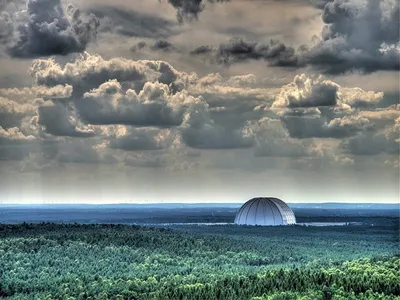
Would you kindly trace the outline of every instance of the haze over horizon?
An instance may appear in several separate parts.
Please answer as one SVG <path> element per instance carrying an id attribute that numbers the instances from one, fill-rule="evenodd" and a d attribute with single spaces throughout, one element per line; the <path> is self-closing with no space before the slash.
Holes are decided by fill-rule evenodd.
<path id="1" fill-rule="evenodd" d="M 310 0 L 286 1 L 264 0 L 253 1 L 237 0 L 198 1 L 152 0 L 113 1 L 97 0 L 4 0 L 0 5 L 0 204 L 33 203 L 205 203 L 209 202 L 242 203 L 256 196 L 274 196 L 289 203 L 324 202 L 372 203 L 400 203 L 399 151 L 400 111 L 400 73 L 399 2 L 395 0 Z"/>

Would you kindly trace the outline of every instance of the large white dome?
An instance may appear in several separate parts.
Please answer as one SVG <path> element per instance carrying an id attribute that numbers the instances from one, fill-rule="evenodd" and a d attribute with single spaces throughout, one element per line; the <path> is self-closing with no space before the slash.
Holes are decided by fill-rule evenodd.
<path id="1" fill-rule="evenodd" d="M 235 224 L 242 225 L 254 225 L 267 226 L 286 225 L 295 224 L 296 222 L 295 216 L 293 212 L 286 203 L 279 199 L 275 198 L 253 198 L 242 205 L 237 214 L 235 220 Z"/>

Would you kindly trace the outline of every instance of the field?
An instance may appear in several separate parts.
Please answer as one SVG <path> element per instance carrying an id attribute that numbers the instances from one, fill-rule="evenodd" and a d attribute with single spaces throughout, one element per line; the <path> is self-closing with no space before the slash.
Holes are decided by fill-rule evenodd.
<path id="1" fill-rule="evenodd" d="M 255 227 L 228 225 L 166 225 L 162 222 L 201 222 L 230 221 L 230 212 L 236 208 L 180 208 L 180 216 L 173 219 L 166 208 L 162 208 L 163 214 L 153 207 L 145 215 L 142 211 L 135 220 L 121 216 L 125 224 L 62 224 L 50 223 L 56 216 L 54 212 L 50 214 L 42 207 L 28 213 L 27 208 L 16 207 L 1 210 L 0 221 L 13 224 L 0 224 L 0 298 L 13 299 L 248 299 L 400 299 L 399 217 L 397 208 L 348 210 L 303 207 L 297 209 L 298 222 L 355 222 L 359 225 L 315 227 L 311 226 Z M 98 223 L 104 212 L 98 211 L 97 218 L 93 212 L 86 213 L 88 217 L 84 223 Z M 115 207 L 107 209 L 111 223 L 117 220 Z M 70 220 L 77 216 L 70 212 L 63 217 Z M 144 226 L 144 220 L 153 222 L 151 226 Z M 65 207 L 57 212 L 60 220 Z M 211 212 L 211 217 L 203 216 L 204 211 Z M 34 223 L 20 223 L 22 218 Z M 127 223 L 139 223 L 140 218 L 142 226 Z"/>

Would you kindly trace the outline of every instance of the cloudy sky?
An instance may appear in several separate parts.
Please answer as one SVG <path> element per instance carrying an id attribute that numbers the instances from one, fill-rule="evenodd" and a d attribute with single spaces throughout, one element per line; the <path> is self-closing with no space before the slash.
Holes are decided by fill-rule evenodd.
<path id="1" fill-rule="evenodd" d="M 399 93 L 400 44 L 399 33 L 399 4 L 396 0 L 115 0 L 0 0 L 0 203 L 121 202 L 243 202 L 254 196 L 276 196 L 288 202 L 399 202 L 399 142 L 400 116 Z"/>

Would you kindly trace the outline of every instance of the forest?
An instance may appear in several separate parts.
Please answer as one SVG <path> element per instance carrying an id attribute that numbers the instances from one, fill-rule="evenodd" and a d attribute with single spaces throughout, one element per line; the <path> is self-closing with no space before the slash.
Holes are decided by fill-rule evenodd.
<path id="1" fill-rule="evenodd" d="M 227 225 L 193 225 L 160 227 L 108 224 L 68 224 L 40 223 L 0 224 L 0 298 L 7 299 L 200 299 L 248 299 L 255 300 L 280 299 L 400 299 L 399 218 L 390 218 L 376 225 L 312 227 L 302 226 L 257 227 Z"/>

